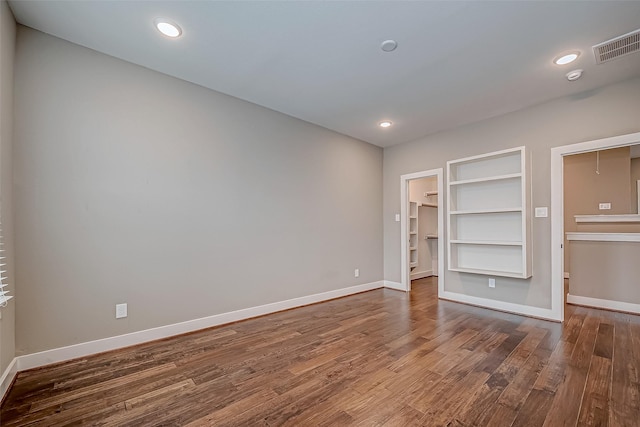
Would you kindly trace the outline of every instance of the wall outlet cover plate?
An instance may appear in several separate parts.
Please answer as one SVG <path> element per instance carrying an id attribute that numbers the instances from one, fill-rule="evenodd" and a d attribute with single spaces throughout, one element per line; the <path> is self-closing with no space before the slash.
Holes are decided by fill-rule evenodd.
<path id="1" fill-rule="evenodd" d="M 120 318 L 124 318 L 127 317 L 127 304 L 125 303 L 121 304 L 116 304 L 116 319 Z"/>

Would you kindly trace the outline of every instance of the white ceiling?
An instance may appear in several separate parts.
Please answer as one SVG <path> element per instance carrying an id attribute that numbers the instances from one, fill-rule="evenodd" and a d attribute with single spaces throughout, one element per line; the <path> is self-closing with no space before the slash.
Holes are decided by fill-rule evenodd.
<path id="1" fill-rule="evenodd" d="M 575 94 L 640 75 L 640 52 L 597 66 L 590 46 L 640 28 L 640 1 L 562 2 L 342 1 L 105 1 L 101 0 L 61 1 L 12 0 L 10 5 L 18 22 L 69 41 L 249 101 L 383 147 L 389 146 L 570 94 Z M 183 27 L 183 36 L 175 41 L 160 36 L 152 24 L 156 17 L 169 17 Z M 576 63 L 561 68 L 551 62 L 557 53 L 578 49 L 582 54 Z M 578 67 L 586 70 L 581 80 L 568 83 L 563 74 Z M 380 50 L 380 43 L 389 38 L 397 40 L 399 48 L 389 54 Z M 395 122 L 390 129 L 379 129 L 377 123 L 384 118 Z"/>

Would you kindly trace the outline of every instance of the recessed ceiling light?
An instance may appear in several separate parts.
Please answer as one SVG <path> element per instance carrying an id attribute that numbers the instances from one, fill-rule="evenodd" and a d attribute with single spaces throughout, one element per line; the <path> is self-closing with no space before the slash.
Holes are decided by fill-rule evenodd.
<path id="1" fill-rule="evenodd" d="M 154 22 L 157 29 L 163 34 L 168 37 L 175 38 L 179 37 L 182 33 L 181 28 L 176 24 L 164 18 L 157 18 Z"/>
<path id="2" fill-rule="evenodd" d="M 392 124 L 392 122 L 387 120 L 383 121 L 382 120 L 379 124 L 379 126 L 383 128 L 387 128 L 391 126 Z"/>
<path id="3" fill-rule="evenodd" d="M 390 52 L 396 49 L 398 43 L 394 40 L 389 39 L 382 42 L 380 46 L 382 50 L 386 52 Z"/>
<path id="4" fill-rule="evenodd" d="M 574 70 L 566 74 L 566 78 L 570 81 L 574 81 L 578 79 L 582 76 L 583 70 L 581 69 L 576 69 L 578 70 Z"/>
<path id="5" fill-rule="evenodd" d="M 579 52 L 570 52 L 572 53 L 565 54 L 561 56 L 554 59 L 554 63 L 558 65 L 565 65 L 570 63 L 574 61 L 578 58 L 579 54 Z"/>

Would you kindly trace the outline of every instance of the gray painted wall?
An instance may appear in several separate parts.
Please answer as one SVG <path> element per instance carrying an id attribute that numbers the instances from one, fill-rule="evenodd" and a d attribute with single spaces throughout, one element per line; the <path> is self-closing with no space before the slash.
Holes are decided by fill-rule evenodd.
<path id="1" fill-rule="evenodd" d="M 382 149 L 290 117 L 111 57 L 20 26 L 16 50 L 15 144 L 14 148 L 17 280 L 20 285 L 16 322 L 17 354 L 25 354 L 380 280 L 383 276 L 382 217 Z M 115 320 L 114 305 L 123 302 L 129 303 L 129 318 Z M 354 278 L 354 268 L 360 268 L 360 278 Z"/>
<path id="2" fill-rule="evenodd" d="M 446 168 L 446 161 L 524 145 L 529 148 L 532 161 L 532 209 L 537 206 L 550 206 L 550 148 L 559 146 L 612 136 L 640 131 L 638 116 L 640 109 L 640 79 L 634 79 L 571 97 L 562 98 L 502 116 L 430 136 L 408 143 L 384 149 L 384 267 L 386 280 L 400 282 L 400 223 L 394 221 L 394 215 L 400 212 L 400 175 L 441 167 Z M 550 309 L 551 297 L 550 218 L 533 218 L 533 277 L 527 280 L 496 278 L 496 289 L 487 288 L 487 276 L 445 272 L 445 289 L 452 292 Z M 446 197 L 441 197 L 441 202 L 445 207 Z M 577 81 L 566 84 L 581 84 Z"/>
<path id="3" fill-rule="evenodd" d="M 5 260 L 3 260 L 6 265 L 3 269 L 7 271 L 5 275 L 9 279 L 4 283 L 10 285 L 6 288 L 15 296 L 13 260 L 14 247 L 13 240 L 12 165 L 13 111 L 13 72 L 16 25 L 12 14 L 6 2 L 1 0 L 0 5 L 0 205 L 2 221 Z M 15 299 L 9 301 L 5 308 L 0 308 L 1 317 L 0 321 L 0 376 L 15 356 Z"/>

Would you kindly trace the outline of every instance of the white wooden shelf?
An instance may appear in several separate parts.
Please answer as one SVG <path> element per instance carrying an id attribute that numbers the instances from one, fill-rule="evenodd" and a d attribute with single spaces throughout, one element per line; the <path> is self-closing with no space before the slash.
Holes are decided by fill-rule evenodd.
<path id="1" fill-rule="evenodd" d="M 640 242 L 640 233 L 602 233 L 580 232 L 568 232 L 566 235 L 568 241 L 589 241 L 612 242 Z"/>
<path id="2" fill-rule="evenodd" d="M 448 226 L 448 266 L 450 271 L 518 278 L 527 278 L 531 276 L 531 256 L 530 243 L 531 239 L 529 206 L 530 188 L 527 183 L 530 171 L 527 166 L 525 146 L 447 162 L 448 192 L 447 202 Z"/>
<path id="3" fill-rule="evenodd" d="M 427 239 L 437 239 L 439 238 L 438 235 L 434 234 L 428 234 L 424 237 Z"/>
<path id="4" fill-rule="evenodd" d="M 465 215 L 486 214 L 500 213 L 511 212 L 522 212 L 522 208 L 518 207 L 514 207 L 512 208 L 488 209 L 463 210 L 457 211 L 450 211 L 448 215 Z"/>
<path id="5" fill-rule="evenodd" d="M 616 215 L 575 215 L 574 217 L 576 223 L 635 223 L 640 222 L 640 215 L 636 214 L 620 214 Z"/>
<path id="6" fill-rule="evenodd" d="M 522 173 L 515 173 L 513 174 L 508 174 L 504 175 L 494 176 L 479 178 L 470 179 L 450 182 L 449 185 L 453 186 L 460 185 L 478 183 L 510 179 L 518 179 L 522 177 Z"/>
<path id="7" fill-rule="evenodd" d="M 437 208 L 438 206 L 438 204 L 436 203 L 420 203 L 420 206 L 425 207 L 432 207 Z"/>
<path id="8" fill-rule="evenodd" d="M 482 269 L 460 268 L 449 268 L 449 270 L 458 272 L 478 274 L 484 275 L 505 277 L 518 278 L 522 278 L 522 274 L 518 272 L 511 273 L 503 270 L 488 270 Z"/>
<path id="9" fill-rule="evenodd" d="M 479 245 L 486 245 L 509 246 L 522 246 L 523 244 L 522 242 L 510 241 L 496 241 L 486 240 L 482 241 L 478 240 L 450 240 L 450 244 L 456 244 Z"/>
<path id="10" fill-rule="evenodd" d="M 428 196 L 431 196 L 438 195 L 438 191 L 434 190 L 435 191 L 428 191 L 424 193 Z"/>

